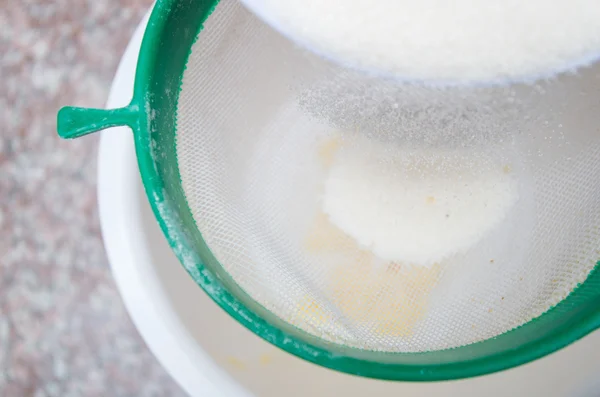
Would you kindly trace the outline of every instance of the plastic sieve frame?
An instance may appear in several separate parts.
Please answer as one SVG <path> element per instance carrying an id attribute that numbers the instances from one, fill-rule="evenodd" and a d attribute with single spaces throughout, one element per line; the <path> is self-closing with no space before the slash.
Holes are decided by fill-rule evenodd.
<path id="1" fill-rule="evenodd" d="M 58 134 L 64 138 L 75 138 L 109 127 L 127 125 L 133 130 L 139 169 L 147 196 L 158 223 L 174 252 L 195 282 L 223 309 L 244 326 L 263 339 L 292 354 L 321 366 L 351 374 L 380 379 L 410 381 L 435 381 L 465 378 L 491 373 L 520 365 L 556 351 L 600 327 L 600 263 L 589 275 L 586 280 L 565 299 L 544 314 L 517 328 L 491 339 L 452 349 L 417 353 L 390 353 L 362 350 L 322 340 L 280 319 L 260 305 L 241 289 L 219 263 L 203 239 L 189 208 L 182 188 L 176 155 L 177 123 L 176 108 L 184 71 L 191 48 L 205 21 L 218 4 L 218 0 L 158 0 L 145 32 L 137 67 L 133 99 L 127 107 L 111 110 L 64 107 L 58 114 Z"/>

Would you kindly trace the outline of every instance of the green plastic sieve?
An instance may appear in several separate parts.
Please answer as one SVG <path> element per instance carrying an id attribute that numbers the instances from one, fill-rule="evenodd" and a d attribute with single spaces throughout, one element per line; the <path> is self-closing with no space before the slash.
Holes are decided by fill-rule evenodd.
<path id="1" fill-rule="evenodd" d="M 437 89 L 385 80 L 343 68 L 295 46 L 233 0 L 157 0 L 141 47 L 132 102 L 124 108 L 109 110 L 65 107 L 58 113 L 58 132 L 62 138 L 75 138 L 109 127 L 127 125 L 133 130 L 140 173 L 151 207 L 172 249 L 195 282 L 230 315 L 248 329 L 279 348 L 318 365 L 356 375 L 390 380 L 431 381 L 472 377 L 517 366 L 556 351 L 600 327 L 600 160 L 599 68 L 529 85 Z M 391 162 L 400 161 L 394 153 L 406 153 L 413 166 L 431 153 L 438 163 L 460 158 L 459 172 L 475 184 L 493 174 L 514 193 L 500 220 L 482 232 L 477 244 L 446 256 L 427 267 L 380 258 L 332 223 L 321 207 L 324 185 L 343 153 L 360 153 L 365 139 L 385 148 Z M 436 205 L 434 197 L 426 197 L 426 204 Z M 447 173 L 440 176 L 453 183 Z"/>

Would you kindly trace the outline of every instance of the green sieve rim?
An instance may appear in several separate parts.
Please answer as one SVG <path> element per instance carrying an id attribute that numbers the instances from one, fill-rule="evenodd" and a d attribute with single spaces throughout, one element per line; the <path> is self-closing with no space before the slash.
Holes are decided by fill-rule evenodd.
<path id="1" fill-rule="evenodd" d="M 191 47 L 206 20 L 219 2 L 218 0 L 157 0 L 146 29 L 138 61 L 133 99 L 127 107 L 112 110 L 65 107 L 58 112 L 58 134 L 64 138 L 75 138 L 106 128 L 117 126 L 128 126 L 133 130 L 138 164 L 144 187 L 154 214 L 173 251 L 194 280 L 220 307 L 241 324 L 266 341 L 296 356 L 324 367 L 351 374 L 380 379 L 410 381 L 437 381 L 473 377 L 515 367 L 551 353 L 579 339 L 600 327 L 600 261 L 591 272 L 586 280 L 562 301 L 542 315 L 521 326 L 496 337 L 457 348 L 419 353 L 387 353 L 357 349 L 320 339 L 276 317 L 246 294 L 223 269 L 200 235 L 191 237 L 189 230 L 191 214 L 184 195 L 180 197 L 167 189 L 169 178 L 180 182 L 179 168 L 161 173 L 160 159 L 154 156 L 157 144 L 165 136 L 176 136 L 176 112 L 177 96 L 156 95 L 164 66 L 161 50 L 187 61 Z M 171 86 L 180 86 L 186 61 L 179 68 L 179 81 L 162 82 Z M 172 120 L 169 129 L 160 129 L 158 119 Z"/>

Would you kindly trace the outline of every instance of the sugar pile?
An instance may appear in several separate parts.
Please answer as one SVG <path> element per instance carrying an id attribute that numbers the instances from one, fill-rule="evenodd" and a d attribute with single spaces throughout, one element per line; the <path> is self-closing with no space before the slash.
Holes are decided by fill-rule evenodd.
<path id="1" fill-rule="evenodd" d="M 296 41 L 325 56 L 359 68 L 394 75 L 404 79 L 456 83 L 525 80 L 549 76 L 590 63 L 600 55 L 600 3 L 596 0 L 504 0 L 500 1 L 480 0 L 326 0 L 243 0 L 253 11 L 277 29 Z"/>
<path id="2" fill-rule="evenodd" d="M 469 151 L 393 148 L 374 140 L 357 137 L 356 141 L 341 147 L 336 154 L 325 183 L 322 205 L 331 222 L 380 258 L 389 261 L 398 261 L 424 266 L 430 266 L 454 254 L 465 251 L 482 239 L 488 231 L 504 219 L 518 198 L 518 188 L 510 165 L 493 159 L 484 153 Z"/>

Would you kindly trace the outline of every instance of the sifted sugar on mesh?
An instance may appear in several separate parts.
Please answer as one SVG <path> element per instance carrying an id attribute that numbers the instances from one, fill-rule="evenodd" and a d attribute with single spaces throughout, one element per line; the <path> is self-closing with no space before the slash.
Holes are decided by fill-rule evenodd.
<path id="1" fill-rule="evenodd" d="M 510 165 L 473 150 L 409 149 L 356 136 L 349 142 L 345 142 L 336 153 L 325 181 L 322 202 L 323 210 L 333 224 L 384 261 L 397 261 L 425 266 L 429 266 L 455 254 L 464 252 L 483 238 L 492 228 L 503 220 L 518 198 L 518 188 Z"/>
<path id="2" fill-rule="evenodd" d="M 284 0 L 243 0 L 251 9 L 273 26 L 316 52 L 357 67 L 391 74 L 410 80 L 463 82 L 526 79 L 545 77 L 586 64 L 597 59 L 600 52 L 600 10 L 597 0 L 505 0 L 501 1 L 443 0 Z"/>

